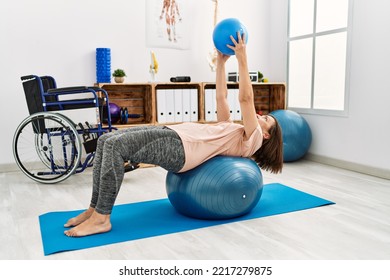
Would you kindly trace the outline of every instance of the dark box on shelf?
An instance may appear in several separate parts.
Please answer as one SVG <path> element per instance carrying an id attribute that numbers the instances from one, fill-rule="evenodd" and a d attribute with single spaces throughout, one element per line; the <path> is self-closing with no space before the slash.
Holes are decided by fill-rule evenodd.
<path id="1" fill-rule="evenodd" d="M 229 72 L 228 75 L 228 81 L 231 82 L 239 82 L 239 77 L 238 72 Z M 258 82 L 258 73 L 255 71 L 250 71 L 249 74 L 251 82 L 255 83 Z"/>

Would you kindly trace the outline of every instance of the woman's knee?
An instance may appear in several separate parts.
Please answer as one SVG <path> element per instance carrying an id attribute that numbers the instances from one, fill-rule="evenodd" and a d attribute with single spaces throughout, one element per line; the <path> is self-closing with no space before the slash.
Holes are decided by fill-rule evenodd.
<path id="1" fill-rule="evenodd" d="M 121 156 L 122 158 L 124 153 L 123 148 L 123 144 L 121 138 L 122 137 L 111 137 L 104 139 L 102 143 L 103 144 L 102 147 L 104 153 L 116 154 Z"/>
<path id="2" fill-rule="evenodd" d="M 111 133 L 108 133 L 101 135 L 98 139 L 97 145 L 102 147 L 107 140 L 108 139 L 112 137 L 114 135 Z"/>

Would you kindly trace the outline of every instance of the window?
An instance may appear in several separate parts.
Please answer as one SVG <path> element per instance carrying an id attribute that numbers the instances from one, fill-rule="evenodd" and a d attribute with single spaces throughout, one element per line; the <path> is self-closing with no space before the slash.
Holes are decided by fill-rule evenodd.
<path id="1" fill-rule="evenodd" d="M 287 76 L 288 96 L 288 107 L 301 112 L 321 113 L 325 112 L 338 114 L 346 112 L 348 76 L 348 37 L 351 0 L 289 0 L 289 22 L 288 45 L 288 72 Z"/>

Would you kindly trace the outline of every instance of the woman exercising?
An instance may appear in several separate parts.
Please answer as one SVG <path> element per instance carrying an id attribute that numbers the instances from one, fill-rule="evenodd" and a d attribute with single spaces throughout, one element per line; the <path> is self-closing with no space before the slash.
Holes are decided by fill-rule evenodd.
<path id="1" fill-rule="evenodd" d="M 182 172 L 192 169 L 211 158 L 218 155 L 249 157 L 256 161 L 261 168 L 276 173 L 281 172 L 283 164 L 283 146 L 281 130 L 275 118 L 269 115 L 259 116 L 255 111 L 253 92 L 248 70 L 246 48 L 243 38 L 238 34 L 238 42 L 231 36 L 233 46 L 228 46 L 234 51 L 238 62 L 240 78 L 239 83 L 239 100 L 244 124 L 238 124 L 231 121 L 229 106 L 227 99 L 227 88 L 225 68 L 225 64 L 229 57 L 218 52 L 216 77 L 217 123 L 211 124 L 189 123 L 161 126 L 146 126 L 124 129 L 105 134 L 99 137 L 93 168 L 93 183 L 92 196 L 89 208 L 79 215 L 68 220 L 64 227 L 73 227 L 64 232 L 67 236 L 76 237 L 91 235 L 111 231 L 110 215 L 123 180 L 124 172 L 123 162 L 127 161 L 154 164 L 172 172 Z"/>

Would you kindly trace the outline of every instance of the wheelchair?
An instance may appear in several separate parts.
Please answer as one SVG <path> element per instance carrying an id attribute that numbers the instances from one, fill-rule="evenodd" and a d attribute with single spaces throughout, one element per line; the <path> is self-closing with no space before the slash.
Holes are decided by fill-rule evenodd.
<path id="1" fill-rule="evenodd" d="M 107 92 L 103 88 L 82 86 L 57 88 L 55 79 L 50 76 L 43 76 L 30 75 L 21 77 L 28 108 L 30 115 L 21 122 L 14 133 L 13 144 L 13 154 L 16 162 L 21 171 L 28 177 L 40 183 L 53 184 L 63 181 L 73 174 L 82 172 L 88 167 L 92 166 L 98 137 L 115 129 L 111 123 L 111 116 L 109 112 L 109 100 Z"/>

